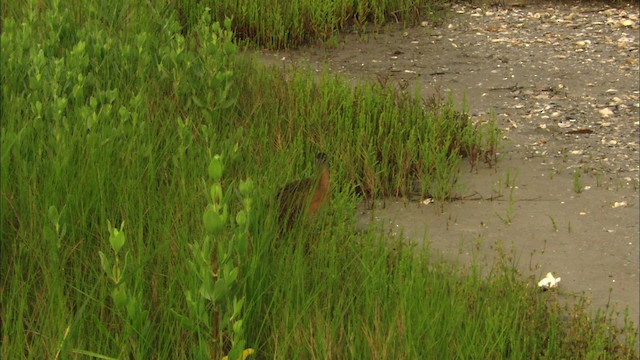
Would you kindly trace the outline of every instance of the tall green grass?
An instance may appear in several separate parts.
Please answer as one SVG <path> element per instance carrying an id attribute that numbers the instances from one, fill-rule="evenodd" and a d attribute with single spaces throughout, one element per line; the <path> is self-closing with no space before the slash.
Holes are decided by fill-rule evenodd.
<path id="1" fill-rule="evenodd" d="M 439 0 L 376 0 L 370 1 L 348 0 L 315 1 L 303 0 L 274 0 L 262 1 L 240 0 L 208 1 L 179 0 L 168 2 L 160 1 L 104 3 L 70 0 L 65 2 L 70 10 L 70 16 L 74 19 L 82 21 L 88 14 L 100 20 L 105 27 L 114 28 L 137 21 L 131 21 L 131 14 L 141 12 L 147 18 L 158 20 L 170 15 L 174 16 L 182 28 L 181 33 L 186 34 L 198 25 L 203 7 L 209 7 L 216 18 L 220 19 L 229 18 L 233 19 L 233 30 L 237 38 L 251 44 L 274 49 L 296 47 L 303 44 L 335 40 L 340 32 L 353 29 L 362 32 L 372 28 L 377 30 L 389 23 L 412 25 L 426 18 L 437 23 L 446 13 L 445 1 Z M 23 2 L 10 1 L 3 8 L 3 16 L 26 16 L 25 3 L 29 3 L 37 15 L 44 14 L 50 9 L 55 7 L 56 0 L 31 0 Z"/>
<path id="2" fill-rule="evenodd" d="M 234 21 L 233 31 L 239 39 L 245 39 L 262 47 L 275 48 L 295 47 L 305 43 L 332 40 L 342 31 L 354 28 L 358 31 L 365 31 L 369 26 L 377 30 L 389 22 L 400 23 L 404 25 L 416 24 L 420 19 L 429 18 L 436 21 L 443 12 L 443 0 L 401 0 L 391 1 L 385 0 L 363 1 L 346 0 L 316 1 L 301 0 L 285 1 L 280 0 L 258 1 L 242 0 L 240 1 L 218 1 L 204 2 L 221 18 L 232 17 Z M 178 1 L 178 7 L 183 15 L 183 21 L 186 25 L 193 21 L 194 11 L 198 8 L 189 0 Z"/>
<path id="3" fill-rule="evenodd" d="M 368 197 L 428 195 L 441 199 L 449 199 L 456 181 L 458 165 L 463 155 L 474 164 L 483 161 L 493 164 L 497 139 L 497 130 L 492 122 L 483 127 L 474 127 L 466 114 L 457 112 L 450 101 L 439 100 L 423 101 L 416 96 L 399 93 L 391 87 L 368 83 L 358 85 L 353 89 L 338 77 L 325 75 L 316 81 L 312 75 L 302 70 L 286 73 L 270 71 L 252 65 L 241 68 L 238 85 L 246 106 L 240 109 L 238 126 L 243 129 L 244 135 L 254 140 L 252 145 L 266 150 L 259 152 L 259 163 L 267 163 L 271 157 L 286 154 L 312 154 L 319 150 L 331 152 L 333 177 L 340 184 L 349 184 L 355 193 Z M 292 106 L 272 105 L 286 103 Z M 290 178 L 292 174 L 286 174 L 285 178 Z"/>
<path id="4" fill-rule="evenodd" d="M 353 226 L 353 209 L 362 196 L 429 194 L 446 200 L 457 180 L 456 166 L 464 154 L 471 161 L 492 160 L 498 134 L 492 126 L 475 127 L 448 102 L 425 102 L 377 84 L 349 85 L 330 75 L 319 79 L 301 70 L 287 74 L 261 67 L 236 54 L 230 22 L 214 23 L 213 13 L 201 6 L 191 29 L 185 33 L 178 9 L 169 4 L 159 9 L 135 2 L 101 2 L 73 3 L 29 1 L 3 10 L 1 74 L 2 78 L 0 202 L 2 290 L 2 358 L 59 358 L 89 356 L 108 358 L 199 358 L 252 348 L 259 357 L 378 358 L 500 357 L 634 357 L 634 331 L 627 329 L 627 344 L 616 341 L 617 330 L 606 326 L 608 316 L 593 323 L 581 309 L 565 320 L 547 296 L 527 287 L 515 277 L 512 264 L 500 265 L 488 279 L 433 260 L 427 249 L 416 249 L 388 239 L 376 232 L 356 233 Z M 309 173 L 316 151 L 328 152 L 332 159 L 332 206 L 310 224 L 302 224 L 283 236 L 278 235 L 273 199 L 279 185 Z M 215 170 L 206 171 L 213 158 L 223 163 L 224 172 Z"/>

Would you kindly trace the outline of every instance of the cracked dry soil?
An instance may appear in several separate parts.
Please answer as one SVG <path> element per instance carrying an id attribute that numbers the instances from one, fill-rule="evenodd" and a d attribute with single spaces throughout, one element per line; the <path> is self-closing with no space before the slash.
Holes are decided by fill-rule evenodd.
<path id="1" fill-rule="evenodd" d="M 475 6 L 469 3 L 454 4 L 452 15 L 443 25 L 435 27 L 425 23 L 409 29 L 387 29 L 375 34 L 346 34 L 335 49 L 318 46 L 261 55 L 263 61 L 285 67 L 303 64 L 317 70 L 327 67 L 353 81 L 384 78 L 408 90 L 417 86 L 425 97 L 437 92 L 451 94 L 458 104 L 465 100 L 474 121 L 486 121 L 493 111 L 504 138 L 497 167 L 460 170 L 464 194 L 475 194 L 474 200 L 428 205 L 390 198 L 384 207 L 370 212 L 360 209 L 361 224 L 380 223 L 417 241 L 429 241 L 431 248 L 464 262 L 480 258 L 491 259 L 497 241 L 514 248 L 523 274 L 540 279 L 549 271 L 562 278 L 559 291 L 566 294 L 586 294 L 594 307 L 615 306 L 621 313 L 626 307 L 637 328 L 639 321 L 639 206 L 638 187 L 639 163 L 638 4 L 526 2 L 505 1 L 499 6 Z M 575 192 L 575 170 L 581 171 L 582 193 Z M 508 181 L 515 185 L 513 192 L 504 185 Z"/>

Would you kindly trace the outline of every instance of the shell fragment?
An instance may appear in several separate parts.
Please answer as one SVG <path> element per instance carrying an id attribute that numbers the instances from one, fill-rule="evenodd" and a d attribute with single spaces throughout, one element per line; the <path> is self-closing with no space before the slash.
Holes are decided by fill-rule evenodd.
<path id="1" fill-rule="evenodd" d="M 550 271 L 543 279 L 538 282 L 538 287 L 544 290 L 550 289 L 552 288 L 556 288 L 561 280 L 560 276 L 559 278 L 558 276 L 556 279 Z"/>

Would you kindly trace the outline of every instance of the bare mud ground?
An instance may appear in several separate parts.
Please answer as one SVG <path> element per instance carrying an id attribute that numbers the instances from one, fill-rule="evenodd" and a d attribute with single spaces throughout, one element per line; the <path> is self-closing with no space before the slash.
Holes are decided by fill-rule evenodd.
<path id="1" fill-rule="evenodd" d="M 409 91 L 417 87 L 425 97 L 438 92 L 452 94 L 458 104 L 465 98 L 473 121 L 487 121 L 492 110 L 505 138 L 497 167 L 480 165 L 478 169 L 463 168 L 461 172 L 462 194 L 470 197 L 466 200 L 442 204 L 390 199 L 373 211 L 360 210 L 362 224 L 381 223 L 388 230 L 399 232 L 419 242 L 425 240 L 449 257 L 463 261 L 493 257 L 496 242 L 514 247 L 522 273 L 540 279 L 549 271 L 562 278 L 559 290 L 566 294 L 586 294 L 595 307 L 615 306 L 621 312 L 628 306 L 632 322 L 639 324 L 639 161 L 638 6 L 629 4 L 613 7 L 604 3 L 540 3 L 504 1 L 503 5 L 476 7 L 468 3 L 455 5 L 452 15 L 442 26 L 435 27 L 426 23 L 411 29 L 386 29 L 377 33 L 345 35 L 335 50 L 320 46 L 260 55 L 265 62 L 284 67 L 302 64 L 315 69 L 328 68 L 354 81 L 386 79 Z M 574 172 L 581 170 L 582 193 L 576 192 Z"/>

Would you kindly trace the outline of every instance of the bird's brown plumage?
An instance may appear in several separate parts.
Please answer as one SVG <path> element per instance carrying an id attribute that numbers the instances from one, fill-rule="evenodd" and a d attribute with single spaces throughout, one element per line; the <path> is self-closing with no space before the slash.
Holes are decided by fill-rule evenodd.
<path id="1" fill-rule="evenodd" d="M 301 216 L 305 216 L 306 220 L 312 219 L 323 206 L 329 201 L 330 197 L 329 163 L 327 155 L 323 153 L 319 153 L 316 157 L 316 170 L 313 177 L 306 178 L 292 182 L 284 186 L 278 193 L 279 205 L 279 216 L 281 224 L 290 229 Z"/>

